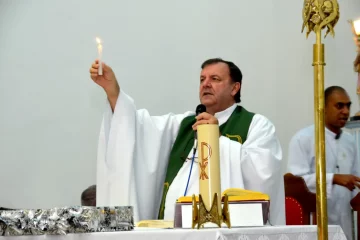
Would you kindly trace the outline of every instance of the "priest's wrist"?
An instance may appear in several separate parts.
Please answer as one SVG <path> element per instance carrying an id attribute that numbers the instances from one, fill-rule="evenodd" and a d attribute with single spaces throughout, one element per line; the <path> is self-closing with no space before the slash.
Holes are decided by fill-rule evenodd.
<path id="1" fill-rule="evenodd" d="M 332 183 L 335 184 L 339 185 L 339 174 L 334 174 L 333 177 Z"/>
<path id="2" fill-rule="evenodd" d="M 333 184 L 339 185 L 342 186 L 347 187 L 348 183 L 349 183 L 348 176 L 350 175 L 338 174 L 334 174 L 333 177 Z"/>
<path id="3" fill-rule="evenodd" d="M 114 101 L 116 102 L 120 92 L 120 88 L 118 84 L 117 83 L 114 87 L 109 89 L 105 89 L 106 94 L 108 99 L 110 102 Z"/>
<path id="4" fill-rule="evenodd" d="M 108 100 L 110 104 L 110 106 L 112 110 L 112 112 L 114 112 L 118 97 L 119 97 L 120 89 L 119 85 L 117 84 L 114 88 L 109 91 L 106 91 L 105 89 L 107 96 Z"/>
<path id="5" fill-rule="evenodd" d="M 111 96 L 108 95 L 107 97 L 108 101 L 112 103 L 116 103 L 118 98 L 118 95 L 116 96 L 117 95 Z"/>

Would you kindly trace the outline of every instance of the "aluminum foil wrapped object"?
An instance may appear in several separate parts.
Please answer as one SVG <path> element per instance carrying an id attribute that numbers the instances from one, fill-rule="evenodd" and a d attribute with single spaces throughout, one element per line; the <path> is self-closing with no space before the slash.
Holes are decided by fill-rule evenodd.
<path id="1" fill-rule="evenodd" d="M 129 206 L 123 207 L 69 207 L 46 209 L 14 210 L 6 210 L 0 211 L 0 236 L 37 235 L 41 235 L 45 234 L 50 235 L 64 235 L 68 233 L 81 233 L 98 232 L 121 231 L 128 231 L 133 230 L 134 226 L 133 211 L 133 207 Z"/>

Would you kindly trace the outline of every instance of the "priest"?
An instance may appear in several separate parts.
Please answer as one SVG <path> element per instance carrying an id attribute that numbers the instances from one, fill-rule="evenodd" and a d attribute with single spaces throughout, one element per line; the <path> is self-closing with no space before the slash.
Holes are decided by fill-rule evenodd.
<path id="1" fill-rule="evenodd" d="M 326 183 L 328 223 L 331 225 L 340 225 L 345 233 L 348 240 L 352 240 L 352 214 L 350 204 L 350 200 L 359 192 L 356 189 L 360 187 L 360 172 L 357 155 L 357 148 L 354 137 L 350 134 L 342 130 L 348 120 L 351 102 L 346 90 L 339 86 L 331 86 L 326 89 L 324 94 L 325 96 L 325 134 L 326 156 Z M 289 145 L 288 171 L 293 174 L 302 177 L 306 183 L 310 191 L 316 193 L 316 173 L 315 150 L 315 133 L 314 124 L 298 131 L 292 138 Z"/>
<path id="2" fill-rule="evenodd" d="M 220 128 L 219 142 L 220 146 L 221 191 L 231 188 L 240 188 L 267 193 L 270 197 L 270 224 L 285 225 L 283 175 L 281 171 L 282 163 L 282 150 L 276 134 L 275 126 L 264 116 L 247 111 L 244 107 L 239 106 L 242 80 L 242 73 L 234 63 L 217 58 L 206 60 L 201 66 L 199 93 L 200 102 L 206 106 L 206 111 L 196 116 L 194 112 L 189 111 L 182 114 L 175 114 L 171 113 L 161 116 L 151 116 L 146 109 L 137 109 L 133 99 L 121 89 L 113 71 L 108 65 L 102 62 L 103 74 L 98 74 L 99 63 L 97 59 L 90 67 L 90 75 L 92 80 L 104 89 L 108 100 L 108 105 L 103 117 L 99 139 L 97 163 L 97 205 L 102 206 L 129 205 L 134 206 L 134 213 L 135 221 L 147 219 L 158 219 L 173 220 L 176 200 L 180 197 L 199 193 L 199 170 L 194 132 L 199 124 L 218 124 Z"/>

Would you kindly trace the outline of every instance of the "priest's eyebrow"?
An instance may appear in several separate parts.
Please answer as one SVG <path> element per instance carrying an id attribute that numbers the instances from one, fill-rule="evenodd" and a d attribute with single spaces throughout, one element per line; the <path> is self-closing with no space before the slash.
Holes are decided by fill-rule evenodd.
<path id="1" fill-rule="evenodd" d="M 214 74 L 215 75 L 210 75 L 211 78 L 217 77 L 216 78 L 220 79 L 222 78 L 218 75 Z"/>
<path id="2" fill-rule="evenodd" d="M 351 108 L 350 107 L 352 103 L 353 102 L 337 102 L 336 105 L 339 109 L 344 108 L 342 107 L 347 106 L 347 108 Z"/>
<path id="3" fill-rule="evenodd" d="M 211 77 L 209 78 L 215 78 L 222 79 L 219 75 L 214 74 L 209 76 Z M 204 80 L 206 77 L 202 75 L 201 77 L 200 75 L 200 81 Z"/>

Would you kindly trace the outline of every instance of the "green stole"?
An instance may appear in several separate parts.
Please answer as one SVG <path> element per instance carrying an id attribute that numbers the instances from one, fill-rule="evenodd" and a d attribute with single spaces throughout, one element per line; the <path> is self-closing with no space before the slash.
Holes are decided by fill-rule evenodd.
<path id="1" fill-rule="evenodd" d="M 194 132 L 192 126 L 196 120 L 194 116 L 191 116 L 184 118 L 180 125 L 178 135 L 173 146 L 170 154 L 164 186 L 162 198 L 160 206 L 158 218 L 163 220 L 164 216 L 165 202 L 167 193 L 172 182 L 183 165 L 187 158 L 189 153 L 193 147 L 194 141 Z M 254 113 L 248 111 L 244 108 L 240 106 L 237 106 L 229 118 L 225 123 L 220 126 L 220 131 L 222 135 L 227 137 L 230 139 L 241 143 L 241 144 L 245 142 L 247 137 L 249 127 L 251 123 Z"/>

